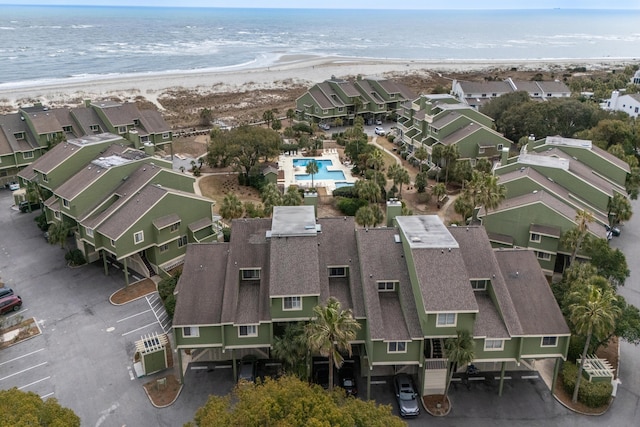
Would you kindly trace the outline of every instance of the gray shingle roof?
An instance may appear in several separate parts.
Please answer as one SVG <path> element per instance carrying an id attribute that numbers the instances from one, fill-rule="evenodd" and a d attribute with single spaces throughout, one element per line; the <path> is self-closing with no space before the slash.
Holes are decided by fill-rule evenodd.
<path id="1" fill-rule="evenodd" d="M 270 273 L 273 280 L 269 284 L 270 293 L 271 297 L 310 295 L 320 295 L 320 284 L 319 280 L 320 274 L 328 275 L 326 270 L 321 272 L 319 265 L 316 261 L 319 257 L 318 252 L 318 241 L 316 236 L 301 236 L 297 237 L 272 237 L 270 244 Z"/>
<path id="2" fill-rule="evenodd" d="M 115 127 L 129 125 L 134 126 L 134 119 L 140 119 L 140 112 L 134 103 L 124 103 L 122 104 L 111 101 L 98 101 L 91 104 L 95 107 L 100 109 L 106 117 L 109 122 Z"/>
<path id="3" fill-rule="evenodd" d="M 514 303 L 522 327 L 524 335 L 546 335 L 569 334 L 569 329 L 561 312 L 556 302 L 550 287 L 533 252 L 528 250 L 508 249 L 495 251 L 496 257 L 504 276 L 509 294 Z"/>
<path id="4" fill-rule="evenodd" d="M 180 219 L 180 218 L 177 214 L 173 213 L 172 214 L 166 215 L 162 217 L 155 219 L 152 222 L 155 228 L 160 229 L 176 223 L 181 220 Z"/>
<path id="5" fill-rule="evenodd" d="M 228 243 L 215 243 L 211 244 L 188 244 L 183 271 L 176 288 L 178 295 L 173 321 L 173 326 L 210 325 L 217 325 L 221 323 L 221 317 L 224 298 L 224 287 L 225 271 L 227 263 Z"/>

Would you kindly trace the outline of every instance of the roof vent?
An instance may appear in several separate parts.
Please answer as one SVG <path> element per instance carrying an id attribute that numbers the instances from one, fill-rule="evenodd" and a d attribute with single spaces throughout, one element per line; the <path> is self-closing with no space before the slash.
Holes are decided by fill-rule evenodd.
<path id="1" fill-rule="evenodd" d="M 401 243 L 400 235 L 395 233 L 394 238 L 395 243 Z"/>
<path id="2" fill-rule="evenodd" d="M 415 236 L 411 238 L 411 242 L 420 242 L 422 241 L 420 237 L 416 236 Z"/>

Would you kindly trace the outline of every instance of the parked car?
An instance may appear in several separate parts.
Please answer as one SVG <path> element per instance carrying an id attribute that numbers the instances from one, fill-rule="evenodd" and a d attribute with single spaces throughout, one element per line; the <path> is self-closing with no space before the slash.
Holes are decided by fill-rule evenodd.
<path id="1" fill-rule="evenodd" d="M 377 119 L 375 122 L 376 125 L 382 125 L 382 121 L 381 119 Z"/>
<path id="2" fill-rule="evenodd" d="M 374 131 L 376 135 L 384 136 L 386 134 L 385 130 L 381 127 L 375 127 Z"/>
<path id="3" fill-rule="evenodd" d="M 22 300 L 20 296 L 14 295 L 10 295 L 0 299 L 0 314 L 7 313 L 11 311 L 19 311 L 22 305 Z"/>
<path id="4" fill-rule="evenodd" d="M 354 370 L 352 366 L 344 366 L 340 369 L 339 376 L 340 386 L 344 389 L 347 395 L 356 397 L 358 392 L 357 387 L 356 378 Z"/>
<path id="5" fill-rule="evenodd" d="M 14 293 L 13 289 L 3 286 L 1 287 L 0 288 L 0 299 L 4 298 L 5 297 L 13 295 Z"/>
<path id="6" fill-rule="evenodd" d="M 5 187 L 10 190 L 13 191 L 20 189 L 20 185 L 16 182 L 14 181 L 12 181 L 5 184 Z"/>
<path id="7" fill-rule="evenodd" d="M 320 129 L 326 130 L 330 130 L 330 125 L 326 123 L 320 123 L 319 126 Z"/>
<path id="8" fill-rule="evenodd" d="M 257 372 L 257 357 L 254 355 L 248 355 L 243 357 L 240 363 L 238 374 L 238 382 L 243 381 L 252 382 L 256 382 Z"/>
<path id="9" fill-rule="evenodd" d="M 38 202 L 21 201 L 18 206 L 20 211 L 24 213 L 35 210 L 40 209 L 40 203 Z"/>
<path id="10" fill-rule="evenodd" d="M 418 401 L 418 397 L 412 380 L 410 376 L 406 374 L 399 374 L 394 377 L 394 385 L 395 393 L 401 416 L 404 417 L 418 416 L 420 412 Z"/>
<path id="11" fill-rule="evenodd" d="M 607 232 L 611 232 L 611 235 L 616 237 L 620 236 L 621 232 L 620 228 L 616 226 L 612 227 L 611 227 L 607 224 L 605 224 L 605 229 L 606 227 Z"/>

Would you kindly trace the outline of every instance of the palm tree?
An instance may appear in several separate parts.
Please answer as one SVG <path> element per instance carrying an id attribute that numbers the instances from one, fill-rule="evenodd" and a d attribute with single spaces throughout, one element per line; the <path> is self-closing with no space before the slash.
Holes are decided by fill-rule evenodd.
<path id="1" fill-rule="evenodd" d="M 438 183 L 432 188 L 431 193 L 436 199 L 438 210 L 440 207 L 440 200 L 446 193 L 446 188 L 445 184 L 442 183 Z"/>
<path id="2" fill-rule="evenodd" d="M 379 203 L 381 196 L 381 190 L 379 185 L 375 182 L 371 180 L 358 180 L 355 184 L 355 190 L 358 197 L 366 200 L 372 203 Z"/>
<path id="3" fill-rule="evenodd" d="M 570 321 L 573 323 L 576 333 L 587 336 L 581 357 L 581 362 L 579 366 L 575 387 L 572 398 L 572 402 L 577 402 L 579 388 L 585 361 L 591 340 L 593 336 L 599 339 L 609 334 L 614 329 L 616 320 L 620 313 L 620 308 L 616 305 L 617 297 L 611 289 L 602 289 L 593 285 L 588 285 L 586 289 L 580 289 L 574 297 L 579 300 L 570 306 Z"/>
<path id="4" fill-rule="evenodd" d="M 444 352 L 449 364 L 449 373 L 443 398 L 443 403 L 446 399 L 453 375 L 457 370 L 458 366 L 466 365 L 472 362 L 474 358 L 474 343 L 470 333 L 466 330 L 456 330 L 456 338 L 446 338 L 444 345 Z"/>
<path id="5" fill-rule="evenodd" d="M 387 173 L 387 177 L 393 180 L 395 186 L 399 188 L 399 194 L 401 197 L 402 184 L 408 184 L 410 181 L 409 173 L 405 168 L 398 164 L 394 164 L 389 167 Z"/>
<path id="6" fill-rule="evenodd" d="M 373 225 L 375 221 L 375 217 L 372 209 L 370 205 L 366 205 L 361 207 L 356 211 L 355 218 L 356 223 L 366 228 Z M 378 205 L 373 205 L 376 206 Z"/>
<path id="7" fill-rule="evenodd" d="M 423 162 L 428 159 L 429 155 L 428 151 L 424 146 L 420 146 L 413 154 L 413 158 L 414 156 L 420 163 L 419 168 L 419 172 L 423 172 Z"/>
<path id="8" fill-rule="evenodd" d="M 289 126 L 291 126 L 296 115 L 295 111 L 292 109 L 288 109 L 286 113 L 286 116 L 289 121 Z"/>
<path id="9" fill-rule="evenodd" d="M 355 340 L 357 331 L 360 329 L 360 325 L 353 317 L 351 309 L 342 310 L 340 302 L 335 297 L 330 297 L 325 306 L 315 306 L 313 310 L 315 316 L 306 326 L 306 330 L 309 347 L 312 351 L 318 352 L 329 360 L 329 390 L 333 390 L 333 366 L 339 369 L 342 365 L 344 361 L 341 351 L 346 352 L 351 357 L 352 351 L 350 342 Z"/>
<path id="10" fill-rule="evenodd" d="M 69 233 L 70 229 L 66 223 L 62 222 L 53 222 L 48 229 L 49 234 L 48 239 L 49 243 L 53 245 L 60 244 L 61 249 L 65 248 L 67 237 Z"/>
<path id="11" fill-rule="evenodd" d="M 225 196 L 220 207 L 220 211 L 219 212 L 223 219 L 228 220 L 236 219 L 241 217 L 244 212 L 242 203 L 236 195 L 232 193 L 225 195 Z"/>
<path id="12" fill-rule="evenodd" d="M 465 191 L 457 197 L 454 203 L 454 209 L 456 213 L 460 214 L 463 218 L 464 223 L 466 224 L 467 219 L 472 215 L 475 205 L 473 204 L 472 197 L 469 193 Z"/>
<path id="13" fill-rule="evenodd" d="M 285 371 L 293 373 L 301 379 L 305 377 L 306 369 L 306 359 L 308 351 L 308 345 L 305 333 L 304 324 L 300 322 L 288 324 L 285 328 L 282 336 L 275 336 L 273 341 L 272 352 L 273 356 L 282 361 L 284 366 Z"/>
<path id="14" fill-rule="evenodd" d="M 311 175 L 312 181 L 312 188 L 316 188 L 314 186 L 314 178 L 315 174 L 317 174 L 319 170 L 318 163 L 314 160 L 310 160 L 306 166 L 306 173 Z"/>
<path id="15" fill-rule="evenodd" d="M 443 159 L 445 162 L 445 185 L 448 181 L 448 176 L 449 172 L 452 168 L 459 157 L 459 153 L 456 145 L 448 145 L 443 147 L 442 153 Z"/>
<path id="16" fill-rule="evenodd" d="M 608 213 L 609 225 L 612 229 L 616 225 L 622 222 L 627 221 L 631 218 L 632 214 L 632 210 L 631 205 L 628 199 L 619 193 L 615 193 L 613 197 L 609 199 L 608 206 Z"/>
<path id="17" fill-rule="evenodd" d="M 377 171 L 381 170 L 384 165 L 384 159 L 381 149 L 375 148 L 369 155 L 366 161 L 366 166 L 372 167 L 373 169 Z"/>
<path id="18" fill-rule="evenodd" d="M 297 206 L 301 205 L 303 201 L 303 197 L 295 186 L 290 186 L 287 191 L 282 198 L 282 204 L 285 206 Z"/>
<path id="19" fill-rule="evenodd" d="M 575 246 L 572 252 L 570 261 L 572 265 L 575 260 L 576 256 L 582 245 L 584 239 L 587 234 L 589 229 L 588 224 L 594 221 L 594 217 L 592 213 L 585 210 L 579 210 L 576 214 L 575 220 L 577 224 L 578 238 Z"/>
<path id="20" fill-rule="evenodd" d="M 492 209 L 496 209 L 506 197 L 506 187 L 498 183 L 499 177 L 487 173 L 483 173 L 482 192 L 479 194 L 481 203 L 487 212 Z"/>
<path id="21" fill-rule="evenodd" d="M 269 183 L 263 187 L 261 194 L 261 198 L 264 206 L 264 212 L 266 216 L 271 216 L 274 206 L 278 206 L 282 205 L 282 195 L 280 191 L 275 183 Z"/>

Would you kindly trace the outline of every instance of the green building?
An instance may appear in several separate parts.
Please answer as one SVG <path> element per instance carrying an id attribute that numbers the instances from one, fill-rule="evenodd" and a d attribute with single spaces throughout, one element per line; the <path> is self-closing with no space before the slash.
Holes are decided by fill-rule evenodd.
<path id="1" fill-rule="evenodd" d="M 213 201 L 194 193 L 195 178 L 173 170 L 171 163 L 132 147 L 129 142 L 114 134 L 101 134 L 77 140 L 70 140 L 58 144 L 19 174 L 23 181 L 38 186 L 50 195 L 43 203 L 48 223 L 65 223 L 74 233 L 77 248 L 81 250 L 90 263 L 101 259 L 105 263 L 114 261 L 124 265 L 126 281 L 129 281 L 129 268 L 147 277 L 169 270 L 183 262 L 187 244 L 216 241 L 220 232 L 219 218 L 212 213 Z"/>
<path id="2" fill-rule="evenodd" d="M 401 141 L 411 155 L 420 147 L 426 148 L 429 156 L 426 161 L 429 166 L 434 166 L 432 159 L 433 148 L 437 145 L 448 146 L 456 146 L 460 159 L 469 159 L 473 166 L 478 158 L 486 158 L 491 160 L 500 158 L 502 151 L 511 147 L 511 141 L 494 130 L 493 120 L 450 95 L 442 94 L 421 95 L 413 100 L 402 103 L 398 113 L 399 117 L 397 125 Z"/>
<path id="3" fill-rule="evenodd" d="M 561 246 L 562 235 L 577 226 L 576 217 L 578 211 L 588 211 L 594 216 L 594 223 L 589 225 L 589 234 L 596 238 L 608 238 L 605 226 L 610 223 L 608 208 L 610 200 L 617 194 L 628 197 L 625 187 L 626 178 L 630 172 L 628 164 L 594 145 L 589 141 L 554 136 L 538 140 L 532 140 L 517 157 L 508 159 L 504 157 L 501 165 L 493 170 L 499 177 L 499 183 L 505 186 L 507 197 L 499 207 L 488 212 L 482 208 L 478 215 L 495 247 L 522 247 L 534 251 L 545 273 L 550 276 L 555 272 L 562 272 L 570 257 L 572 251 Z"/>
<path id="4" fill-rule="evenodd" d="M 128 141 L 137 148 L 145 150 L 149 154 L 153 154 L 158 150 L 170 151 L 173 136 L 171 130 L 158 111 L 139 109 L 135 103 L 119 103 L 112 101 L 94 101 L 86 100 L 83 106 L 72 108 L 50 108 L 39 103 L 28 107 L 22 107 L 15 113 L 0 115 L 0 185 L 16 180 L 17 173 L 39 158 L 53 146 L 64 140 L 88 138 L 105 133 L 112 133 Z"/>
<path id="5" fill-rule="evenodd" d="M 354 81 L 340 79 L 333 77 L 321 83 L 316 84 L 296 100 L 296 112 L 300 120 L 305 120 L 311 123 L 322 123 L 332 125 L 339 119 L 345 124 L 353 123 L 353 119 L 358 116 L 362 116 L 366 123 L 373 124 L 374 120 L 382 120 L 389 116 L 394 115 L 402 102 L 416 97 L 411 90 L 399 83 L 389 79 L 370 77 L 359 78 Z"/>
<path id="6" fill-rule="evenodd" d="M 176 289 L 177 301 L 173 324 L 175 342 L 181 367 L 185 358 L 214 361 L 236 361 L 248 354 L 269 359 L 274 336 L 281 334 L 286 323 L 311 320 L 314 306 L 325 303 L 330 296 L 336 297 L 344 308 L 350 308 L 361 327 L 352 345 L 367 383 L 367 397 L 373 378 L 406 371 L 417 376 L 423 394 L 443 393 L 446 379 L 445 339 L 456 335 L 457 330 L 466 329 L 473 335 L 475 346 L 475 365 L 485 370 L 502 371 L 500 393 L 506 371 L 529 365 L 536 359 L 551 358 L 558 362 L 566 357 L 570 332 L 532 251 L 514 249 L 494 251 L 483 227 L 446 227 L 437 216 L 396 216 L 394 227 L 357 229 L 353 217 L 316 218 L 312 206 L 293 207 L 274 207 L 273 219 L 241 219 L 233 221 L 230 243 L 189 244 L 182 273 Z"/>

